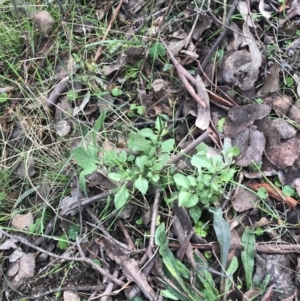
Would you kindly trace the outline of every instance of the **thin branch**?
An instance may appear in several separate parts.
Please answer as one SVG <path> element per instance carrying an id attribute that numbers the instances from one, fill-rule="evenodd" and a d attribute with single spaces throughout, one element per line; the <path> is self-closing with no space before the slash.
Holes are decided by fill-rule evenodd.
<path id="1" fill-rule="evenodd" d="M 76 242 L 79 252 L 84 255 L 83 256 L 78 258 L 74 257 L 70 257 L 61 255 L 58 255 L 54 253 L 52 253 L 34 245 L 24 238 L 20 237 L 16 235 L 12 235 L 8 233 L 2 229 L 0 229 L 0 234 L 1 234 L 9 238 L 17 241 L 34 249 L 43 253 L 47 254 L 52 257 L 68 261 L 71 261 L 84 262 L 90 265 L 94 268 L 101 274 L 121 286 L 124 286 L 125 284 L 124 282 L 119 280 L 115 278 L 110 274 L 93 261 L 85 256 L 82 251 L 79 245 L 80 244 Z"/>
<path id="2" fill-rule="evenodd" d="M 120 0 L 119 4 L 113 13 L 112 17 L 110 21 L 106 31 L 104 35 L 101 40 L 101 41 L 105 41 L 112 27 L 117 16 L 118 15 L 122 5 L 124 1 L 125 0 Z M 94 58 L 94 62 L 97 62 L 100 56 L 101 56 L 102 48 L 101 43 L 98 48 Z"/>

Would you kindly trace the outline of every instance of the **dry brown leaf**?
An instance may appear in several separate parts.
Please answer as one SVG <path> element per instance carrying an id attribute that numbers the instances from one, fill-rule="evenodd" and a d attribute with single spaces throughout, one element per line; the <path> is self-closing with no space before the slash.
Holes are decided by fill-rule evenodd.
<path id="1" fill-rule="evenodd" d="M 42 36 L 46 36 L 46 37 L 51 33 L 53 24 L 54 24 L 54 20 L 53 18 L 48 11 L 41 11 L 33 15 L 33 21 L 38 30 L 41 34 Z"/>
<path id="2" fill-rule="evenodd" d="M 35 160 L 31 157 L 30 156 L 25 159 L 25 162 L 23 161 L 20 162 L 17 167 L 15 171 L 16 175 L 19 177 L 25 179 L 23 178 L 32 177 L 36 172 L 35 168 L 34 170 Z"/>
<path id="3" fill-rule="evenodd" d="M 232 201 L 233 208 L 238 212 L 243 212 L 250 209 L 253 209 L 258 200 L 259 200 L 257 196 L 253 193 L 246 189 L 242 187 L 238 187 L 238 192 L 236 196 Z"/>
<path id="4" fill-rule="evenodd" d="M 279 80 L 279 73 L 281 68 L 277 64 L 273 64 L 270 68 L 269 71 L 265 77 L 265 80 L 263 85 L 259 91 L 258 90 L 257 96 L 263 96 L 269 94 L 267 93 L 272 93 L 277 91 L 280 87 Z"/>
<path id="5" fill-rule="evenodd" d="M 0 250 L 8 250 L 12 248 L 12 249 L 16 249 L 17 247 L 18 246 L 14 243 L 16 242 L 11 239 L 7 239 L 5 242 L 0 245 Z"/>
<path id="6" fill-rule="evenodd" d="M 252 125 L 242 132 L 238 134 L 238 135 L 233 141 L 233 145 L 238 147 L 240 150 L 240 155 L 236 158 L 235 165 L 245 167 L 250 166 L 254 163 L 259 164 L 262 160 L 262 156 L 265 149 L 265 145 L 266 141 L 264 134 L 257 130 L 256 127 Z"/>
<path id="7" fill-rule="evenodd" d="M 266 149 L 266 153 L 267 157 L 271 162 L 273 164 L 280 169 L 283 169 L 293 165 L 295 161 L 299 158 L 300 152 L 300 141 L 296 138 L 292 138 L 286 141 L 276 145 L 274 144 L 267 145 Z"/>
<path id="8" fill-rule="evenodd" d="M 33 253 L 26 253 L 28 254 L 23 254 L 19 261 L 19 270 L 17 274 L 13 279 L 11 282 L 11 285 L 16 288 L 18 287 L 26 281 L 33 277 L 35 273 L 35 254 Z"/>
<path id="9" fill-rule="evenodd" d="M 8 277 L 12 277 L 16 275 L 19 270 L 19 261 L 15 261 L 17 262 L 12 262 L 10 263 L 8 268 L 7 275 Z"/>
<path id="10" fill-rule="evenodd" d="M 29 226 L 31 226 L 34 222 L 33 216 L 30 210 L 27 214 L 18 214 L 13 217 L 11 223 L 12 221 L 12 226 L 19 230 L 27 230 Z"/>
<path id="11" fill-rule="evenodd" d="M 68 208 L 81 199 L 82 195 L 83 194 L 79 191 L 80 190 L 76 188 L 71 190 L 71 196 L 67 196 L 62 199 L 60 206 L 60 213 L 63 217 L 63 212 L 67 212 L 73 216 L 78 213 L 79 209 L 79 207 L 76 208 L 68 212 Z"/>
<path id="12" fill-rule="evenodd" d="M 69 133 L 71 129 L 71 127 L 69 123 L 65 120 L 61 120 L 61 121 L 56 122 L 54 125 L 56 132 L 58 136 L 63 137 L 69 134 Z"/>
<path id="13" fill-rule="evenodd" d="M 268 105 L 252 104 L 248 104 L 250 105 L 246 105 L 239 107 L 234 107 L 228 110 L 228 116 L 224 124 L 223 128 L 225 136 L 230 138 L 234 138 L 241 132 L 245 130 L 248 126 L 252 124 L 257 120 L 262 119 L 270 113 L 271 109 Z M 261 130 L 258 128 L 259 132 Z"/>
<path id="14" fill-rule="evenodd" d="M 243 294 L 243 297 L 242 301 L 247 301 L 253 299 L 254 299 L 260 295 L 261 293 L 261 289 L 259 288 L 253 287 L 248 290 L 248 291 Z"/>
<path id="15" fill-rule="evenodd" d="M 203 108 L 198 102 L 197 105 L 198 109 L 197 113 L 196 126 L 202 130 L 206 130 L 208 127 L 211 119 L 210 116 L 210 103 L 208 94 L 205 86 L 200 76 L 198 75 L 197 74 L 196 80 L 196 84 L 195 84 L 198 96 L 199 96 L 201 100 L 205 102 L 207 108 Z"/>
<path id="16" fill-rule="evenodd" d="M 296 134 L 296 132 L 295 128 L 284 120 L 282 119 L 276 119 L 272 121 L 274 126 L 277 130 L 281 139 L 288 139 L 292 137 Z"/>
<path id="17" fill-rule="evenodd" d="M 203 33 L 206 29 L 210 28 L 213 20 L 208 15 L 204 14 L 203 16 L 202 14 L 197 22 L 193 32 L 192 38 L 197 41 L 200 39 Z"/>
<path id="18" fill-rule="evenodd" d="M 22 249 L 16 249 L 10 254 L 9 258 L 9 262 L 15 262 L 20 259 L 23 255 L 24 253 L 20 250 Z"/>
<path id="19" fill-rule="evenodd" d="M 267 19 L 269 19 L 271 16 L 272 15 L 271 12 L 266 11 L 264 7 L 265 5 L 265 4 L 264 0 L 260 0 L 259 3 L 259 10 L 262 15 Z"/>
<path id="20" fill-rule="evenodd" d="M 81 300 L 79 296 L 79 295 L 72 291 L 64 291 L 63 296 L 63 300 L 66 301 L 79 301 Z"/>
<path id="21" fill-rule="evenodd" d="M 248 1 L 240 1 L 237 7 L 241 15 L 245 22 L 247 22 L 248 26 L 256 28 L 257 27 L 251 18 L 252 18 L 252 13 L 253 12 L 249 11 Z"/>
<path id="22" fill-rule="evenodd" d="M 276 115 L 279 115 L 277 116 L 282 117 L 283 115 L 287 115 L 291 109 L 293 105 L 293 99 L 286 95 L 277 95 L 274 100 L 272 104 L 272 107 L 275 111 Z"/>
<path id="23" fill-rule="evenodd" d="M 56 66 L 55 71 L 56 78 L 57 78 L 60 80 L 67 76 L 68 75 L 73 75 L 76 70 L 76 62 L 72 55 L 69 56 L 65 57 L 64 57 L 60 60 L 59 64 Z"/>

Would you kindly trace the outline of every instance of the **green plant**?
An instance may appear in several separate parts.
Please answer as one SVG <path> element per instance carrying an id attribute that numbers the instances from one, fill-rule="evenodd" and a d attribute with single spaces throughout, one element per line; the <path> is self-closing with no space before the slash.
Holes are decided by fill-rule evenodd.
<path id="1" fill-rule="evenodd" d="M 183 206 L 189 208 L 201 203 L 207 207 L 212 203 L 216 201 L 223 192 L 228 182 L 234 177 L 235 169 L 229 167 L 232 161 L 232 157 L 238 154 L 238 149 L 234 147 L 228 148 L 227 150 L 223 150 L 222 154 L 210 157 L 208 154 L 208 147 L 202 142 L 197 148 L 197 153 L 191 157 L 191 163 L 196 169 L 193 175 L 184 175 L 180 173 L 176 173 L 173 178 L 179 192 L 178 196 L 179 206 Z"/>

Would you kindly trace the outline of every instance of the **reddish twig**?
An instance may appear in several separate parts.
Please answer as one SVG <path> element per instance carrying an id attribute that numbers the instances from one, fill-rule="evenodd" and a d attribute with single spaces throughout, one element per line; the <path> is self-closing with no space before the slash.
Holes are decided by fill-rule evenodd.
<path id="1" fill-rule="evenodd" d="M 293 208 L 294 208 L 297 206 L 298 202 L 293 198 L 289 196 L 285 196 L 280 189 L 276 188 L 271 185 L 267 183 L 261 182 L 263 183 L 249 183 L 247 186 L 252 189 L 256 191 L 257 191 L 261 188 L 264 188 L 270 196 L 278 201 L 284 202 L 284 203 Z"/>
<path id="2" fill-rule="evenodd" d="M 191 81 L 193 85 L 194 84 L 196 83 L 196 79 L 177 61 L 173 54 L 172 54 L 163 40 L 161 40 L 162 43 L 166 49 L 173 63 L 182 82 L 189 93 L 194 99 L 197 103 L 198 103 L 204 108 L 206 108 L 206 105 L 204 101 L 202 101 L 195 91 L 191 84 L 187 81 Z"/>

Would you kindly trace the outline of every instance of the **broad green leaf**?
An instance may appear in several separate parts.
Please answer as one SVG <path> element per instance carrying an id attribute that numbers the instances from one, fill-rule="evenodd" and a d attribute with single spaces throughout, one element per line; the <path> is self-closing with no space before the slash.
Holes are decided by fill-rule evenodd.
<path id="1" fill-rule="evenodd" d="M 117 209 L 121 209 L 126 203 L 129 197 L 129 192 L 125 185 L 119 189 L 115 195 L 114 200 L 115 208 Z"/>
<path id="2" fill-rule="evenodd" d="M 155 183 L 157 183 L 159 181 L 160 177 L 158 174 L 154 174 L 151 176 L 151 180 Z"/>
<path id="3" fill-rule="evenodd" d="M 164 57 L 166 53 L 166 51 L 162 43 L 160 42 L 154 42 L 152 46 L 149 50 L 149 54 L 151 55 L 154 60 L 155 60 L 159 57 Z"/>
<path id="4" fill-rule="evenodd" d="M 124 163 L 125 163 L 127 159 L 127 155 L 126 151 L 122 150 L 124 151 L 121 151 L 120 155 L 119 153 L 119 159 L 118 157 L 119 161 L 119 162 Z"/>
<path id="5" fill-rule="evenodd" d="M 249 290 L 252 286 L 252 279 L 254 267 L 255 246 L 255 234 L 251 232 L 250 228 L 246 228 L 242 236 L 242 245 L 244 249 L 241 253 L 241 257 L 243 264 L 245 272 L 247 289 Z"/>
<path id="6" fill-rule="evenodd" d="M 283 194 L 286 196 L 293 196 L 295 193 L 295 189 L 294 189 L 291 187 L 287 185 L 285 185 L 282 190 Z"/>
<path id="7" fill-rule="evenodd" d="M 155 124 L 155 128 L 159 133 L 163 133 L 162 132 L 164 128 L 165 124 L 161 117 L 159 115 L 156 119 Z"/>
<path id="8" fill-rule="evenodd" d="M 148 190 L 148 181 L 145 179 L 141 177 L 139 177 L 134 183 L 134 187 L 138 189 L 142 194 L 146 194 L 146 193 Z"/>
<path id="9" fill-rule="evenodd" d="M 80 172 L 79 177 L 79 186 L 82 192 L 86 193 L 86 183 L 85 176 L 88 175 L 92 174 L 93 172 L 97 170 L 97 166 L 94 164 L 90 164 L 84 169 Z"/>
<path id="10" fill-rule="evenodd" d="M 71 240 L 75 241 L 78 236 L 80 232 L 80 226 L 75 224 L 71 224 L 68 229 L 68 238 Z"/>
<path id="11" fill-rule="evenodd" d="M 177 186 L 178 187 L 182 187 L 188 189 L 191 185 L 189 178 L 187 177 L 182 174 L 178 173 L 176 173 L 173 177 L 174 180 Z"/>
<path id="12" fill-rule="evenodd" d="M 227 118 L 224 117 L 220 118 L 217 124 L 217 127 L 220 132 L 223 132 L 223 126 L 226 120 L 226 119 Z"/>
<path id="13" fill-rule="evenodd" d="M 144 155 L 140 156 L 138 156 L 135 161 L 136 166 L 137 166 L 141 169 L 143 169 L 146 164 L 147 166 L 148 157 Z"/>
<path id="14" fill-rule="evenodd" d="M 214 217 L 213 225 L 216 235 L 218 241 L 220 245 L 221 263 L 224 269 L 226 269 L 226 265 L 230 247 L 231 243 L 231 234 L 229 224 L 223 219 L 222 214 L 222 210 L 219 208 L 210 208 L 209 211 L 213 213 Z"/>
<path id="15" fill-rule="evenodd" d="M 175 295 L 173 293 L 170 289 L 165 289 L 161 291 L 161 294 L 162 296 L 172 300 L 180 300 L 179 297 L 178 297 Z"/>
<path id="16" fill-rule="evenodd" d="M 161 146 L 162 152 L 167 153 L 172 152 L 174 149 L 175 140 L 173 139 L 169 139 L 164 141 L 161 143 Z"/>
<path id="17" fill-rule="evenodd" d="M 91 149 L 87 150 L 83 147 L 81 146 L 71 151 L 71 156 L 72 154 L 76 161 L 76 162 L 80 167 L 85 168 L 86 168 L 92 165 L 97 162 L 97 159 L 95 155 Z"/>
<path id="18" fill-rule="evenodd" d="M 182 190 L 179 192 L 178 199 L 178 204 L 181 208 L 181 206 L 185 206 L 185 203 L 191 195 L 190 192 Z"/>
<path id="19" fill-rule="evenodd" d="M 159 154 L 158 158 L 158 162 L 163 165 L 165 165 L 170 159 L 170 155 L 166 153 L 162 153 L 160 154 Z"/>
<path id="20" fill-rule="evenodd" d="M 108 176 L 111 180 L 118 182 L 122 180 L 123 180 L 123 178 L 121 174 L 117 173 L 109 173 Z"/>
<path id="21" fill-rule="evenodd" d="M 260 188 L 259 188 L 257 192 L 257 196 L 263 200 L 265 200 L 268 196 L 267 190 L 263 187 L 262 187 Z"/>
<path id="22" fill-rule="evenodd" d="M 116 97 L 117 97 L 123 94 L 123 91 L 117 87 L 116 87 L 111 90 L 111 94 Z"/>
<path id="23" fill-rule="evenodd" d="M 166 268 L 170 274 L 178 284 L 179 285 L 177 293 L 181 291 L 186 294 L 189 298 L 190 299 L 183 298 L 183 295 L 180 300 L 183 300 L 198 301 L 199 299 L 190 287 L 184 283 L 182 278 L 178 269 L 178 265 L 175 258 L 173 254 L 168 247 L 168 243 L 165 229 L 165 225 L 166 224 L 162 223 L 157 227 L 155 234 L 155 242 L 158 247 L 159 245 L 159 252 L 162 258 L 162 260 Z M 172 291 L 173 292 L 174 292 L 171 287 L 169 287 Z"/>
<path id="24" fill-rule="evenodd" d="M 8 94 L 7 93 L 4 93 L 0 94 L 0 103 L 4 103 L 7 102 L 8 98 Z"/>
<path id="25" fill-rule="evenodd" d="M 238 260 L 236 256 L 234 256 L 227 270 L 227 275 L 231 276 L 230 277 L 225 279 L 225 284 L 224 293 L 227 294 L 228 294 L 230 290 L 233 283 L 232 277 L 235 272 L 238 268 Z M 224 297 L 226 297 L 225 295 Z"/>
<path id="26" fill-rule="evenodd" d="M 59 237 L 58 242 L 58 247 L 60 250 L 64 250 L 68 248 L 67 247 L 69 246 L 68 240 L 67 242 L 67 238 L 65 234 L 63 234 Z"/>
<path id="27" fill-rule="evenodd" d="M 198 201 L 199 203 L 199 198 L 197 194 L 190 194 L 189 198 L 186 199 L 182 205 L 183 206 L 186 208 L 189 208 L 194 206 L 197 205 Z"/>
<path id="28" fill-rule="evenodd" d="M 202 209 L 198 206 L 193 206 L 193 207 L 189 209 L 189 214 L 191 218 L 192 218 L 195 224 L 199 221 L 200 218 L 202 213 Z"/>
<path id="29" fill-rule="evenodd" d="M 143 128 L 145 129 L 142 129 L 139 131 L 139 135 L 140 133 L 143 137 L 151 139 L 152 141 L 156 141 L 157 139 L 157 137 L 154 133 L 152 129 L 148 128 Z"/>
<path id="30" fill-rule="evenodd" d="M 102 127 L 103 127 L 106 116 L 107 111 L 106 109 L 102 111 L 100 115 L 97 119 L 94 124 L 94 127 L 93 128 L 95 132 L 99 132 Z"/>
<path id="31" fill-rule="evenodd" d="M 156 163 L 152 166 L 152 170 L 155 171 L 161 171 L 163 169 L 163 165 L 160 163 Z"/>
<path id="32" fill-rule="evenodd" d="M 149 140 L 148 141 L 139 133 L 133 134 L 135 133 L 130 133 L 129 138 L 127 142 L 128 148 L 134 151 L 149 151 L 151 147 L 151 144 Z"/>
<path id="33" fill-rule="evenodd" d="M 191 185 L 192 186 L 196 186 L 197 185 L 197 181 L 195 177 L 190 175 L 187 176 L 187 177 Z"/>
<path id="34" fill-rule="evenodd" d="M 219 293 L 215 286 L 215 282 L 213 278 L 212 279 L 212 274 L 206 269 L 200 267 L 196 269 L 196 274 L 197 278 L 203 285 L 205 289 L 200 292 L 205 296 L 205 301 L 214 301 L 219 300 Z M 204 263 L 199 257 L 195 256 L 195 261 L 201 265 L 205 264 Z"/>
<path id="35" fill-rule="evenodd" d="M 203 156 L 194 155 L 191 160 L 191 164 L 197 168 L 200 169 L 206 168 L 209 172 L 213 173 L 215 172 L 215 168 L 211 159 L 208 158 Z"/>
<path id="36" fill-rule="evenodd" d="M 225 182 L 230 182 L 228 181 L 232 180 L 233 177 L 235 173 L 235 170 L 234 169 L 231 169 L 227 170 L 223 170 L 220 175 L 220 181 Z"/>
<path id="37" fill-rule="evenodd" d="M 158 247 L 159 245 L 159 252 L 166 267 L 176 281 L 184 286 L 183 281 L 177 268 L 177 266 L 176 261 L 173 254 L 168 247 L 168 243 L 165 229 L 165 225 L 166 224 L 162 223 L 157 227 L 155 234 L 155 242 Z"/>
<path id="38" fill-rule="evenodd" d="M 203 142 L 201 143 L 196 147 L 197 151 L 197 155 L 205 155 L 205 157 L 208 151 L 208 146 L 204 143 Z"/>

